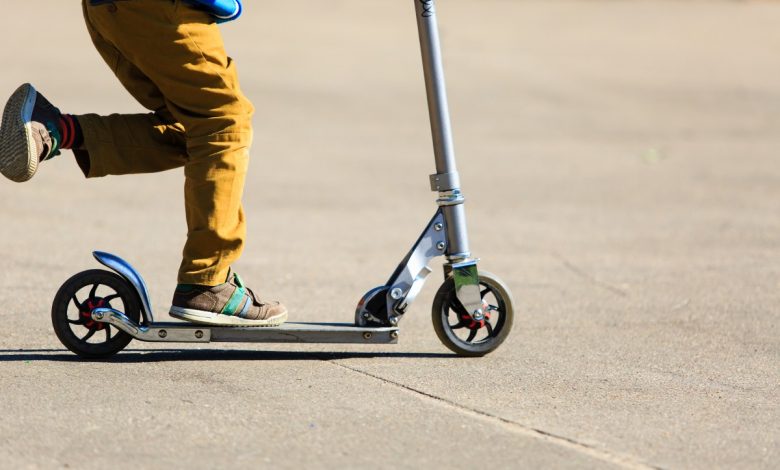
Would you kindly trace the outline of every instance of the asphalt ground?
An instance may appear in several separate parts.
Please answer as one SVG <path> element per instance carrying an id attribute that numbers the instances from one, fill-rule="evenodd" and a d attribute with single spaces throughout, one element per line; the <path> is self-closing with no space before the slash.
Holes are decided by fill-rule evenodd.
<path id="1" fill-rule="evenodd" d="M 182 171 L 84 181 L 69 152 L 48 163 L 28 184 L 0 181 L 0 414 L 0 468 L 541 468 L 776 468 L 780 455 L 778 302 L 780 298 L 780 79 L 780 4 L 774 2 L 572 1 L 442 0 L 439 9 L 454 128 L 474 254 L 512 288 L 517 314 L 514 333 L 498 351 L 482 359 L 456 359 L 435 338 L 428 311 L 441 278 L 438 268 L 402 325 L 399 345 L 375 347 L 236 344 L 164 347 L 134 342 L 111 362 L 82 362 L 64 349 L 52 332 L 49 311 L 54 292 L 71 274 L 97 266 L 89 254 L 94 248 L 114 252 L 131 261 L 146 276 L 157 316 L 165 319 L 185 234 Z M 262 294 L 283 300 L 296 321 L 351 321 L 355 303 L 366 290 L 385 281 L 436 208 L 427 181 L 433 166 L 412 1 L 302 0 L 295 2 L 252 2 L 240 23 L 224 26 L 225 41 L 239 68 L 243 89 L 256 105 L 256 139 L 245 197 L 250 241 L 237 269 Z M 26 10 L 34 16 L 3 15 L 0 31 L 0 94 L 7 95 L 29 80 L 66 113 L 141 112 L 92 49 L 75 2 L 29 0 Z"/>

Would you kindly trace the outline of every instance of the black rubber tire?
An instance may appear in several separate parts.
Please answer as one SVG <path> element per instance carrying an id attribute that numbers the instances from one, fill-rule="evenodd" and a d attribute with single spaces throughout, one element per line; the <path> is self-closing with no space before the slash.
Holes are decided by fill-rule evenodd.
<path id="1" fill-rule="evenodd" d="M 514 315 L 512 298 L 507 287 L 500 279 L 488 272 L 479 271 L 480 284 L 482 288 L 488 287 L 496 298 L 500 312 L 503 318 L 494 335 L 474 343 L 468 342 L 458 337 L 449 326 L 449 313 L 454 313 L 450 308 L 451 299 L 455 296 L 455 286 L 453 277 L 448 278 L 441 286 L 435 295 L 432 310 L 432 321 L 434 329 L 439 339 L 446 347 L 460 356 L 471 357 L 481 357 L 493 351 L 501 345 L 508 336 L 512 328 Z"/>
<path id="2" fill-rule="evenodd" d="M 125 308 L 123 313 L 138 323 L 140 316 L 140 303 L 136 292 L 125 279 L 115 273 L 98 269 L 93 269 L 76 274 L 66 281 L 60 288 L 55 296 L 52 306 L 52 324 L 57 337 L 65 347 L 79 356 L 86 359 L 97 359 L 110 357 L 125 348 L 133 340 L 131 336 L 113 327 L 116 332 L 108 340 L 101 343 L 89 343 L 80 339 L 73 331 L 68 320 L 68 309 L 75 294 L 82 288 L 96 284 L 106 286 L 114 290 L 122 300 Z"/>

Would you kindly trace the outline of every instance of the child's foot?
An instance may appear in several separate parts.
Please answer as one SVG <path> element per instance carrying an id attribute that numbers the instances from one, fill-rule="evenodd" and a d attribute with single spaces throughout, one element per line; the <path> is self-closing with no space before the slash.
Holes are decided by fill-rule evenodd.
<path id="1" fill-rule="evenodd" d="M 0 127 L 0 173 L 13 181 L 22 182 L 29 180 L 36 172 L 39 163 L 58 155 L 62 140 L 62 133 L 58 127 L 63 118 L 59 110 L 50 103 L 29 84 L 24 84 L 17 89 L 6 103 Z"/>
<path id="2" fill-rule="evenodd" d="M 258 300 L 253 292 L 244 286 L 240 277 L 236 274 L 231 274 L 228 282 L 212 287 L 193 285 L 179 285 L 174 294 L 170 315 L 189 322 L 228 326 L 279 326 L 287 320 L 287 310 L 282 304 L 276 301 L 264 301 Z"/>

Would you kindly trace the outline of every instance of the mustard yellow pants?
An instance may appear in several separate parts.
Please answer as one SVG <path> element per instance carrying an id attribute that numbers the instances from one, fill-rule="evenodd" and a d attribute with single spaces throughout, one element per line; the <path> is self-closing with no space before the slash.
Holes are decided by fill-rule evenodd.
<path id="1" fill-rule="evenodd" d="M 112 2 L 83 0 L 84 16 L 94 45 L 122 84 L 138 102 L 152 112 L 147 114 L 81 115 L 76 117 L 83 130 L 85 145 L 75 151 L 77 160 L 87 177 L 157 172 L 184 166 L 184 191 L 188 231 L 178 278 L 178 283 L 216 285 L 225 281 L 230 266 L 242 253 L 246 231 L 241 202 L 252 136 L 251 120 L 253 107 L 240 90 L 234 63 L 226 54 L 219 28 L 206 13 L 193 9 L 180 0 L 116 0 Z"/>

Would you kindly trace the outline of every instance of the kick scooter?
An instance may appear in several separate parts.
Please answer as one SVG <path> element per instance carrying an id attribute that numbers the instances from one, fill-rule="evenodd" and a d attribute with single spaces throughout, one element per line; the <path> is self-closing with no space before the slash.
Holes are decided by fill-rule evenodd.
<path id="1" fill-rule="evenodd" d="M 477 268 L 478 260 L 471 256 L 468 242 L 464 202 L 455 161 L 434 0 L 414 0 L 421 47 L 437 174 L 430 176 L 431 190 L 438 193 L 438 209 L 418 239 L 385 284 L 368 291 L 358 303 L 353 324 L 291 323 L 269 328 L 227 327 L 178 322 L 157 322 L 154 317 L 147 288 L 141 276 L 129 263 L 114 255 L 102 252 L 93 252 L 96 260 L 111 270 L 88 270 L 75 275 L 63 284 L 54 298 L 52 309 L 53 327 L 60 341 L 71 351 L 85 358 L 108 357 L 120 351 L 133 340 L 164 343 L 255 342 L 280 343 L 334 343 L 393 344 L 398 342 L 399 323 L 419 293 L 432 270 L 428 265 L 435 257 L 444 256 L 444 281 L 435 295 L 432 310 L 434 331 L 446 347 L 461 356 L 482 356 L 496 349 L 507 337 L 512 327 L 514 315 L 510 290 L 496 277 Z"/>

